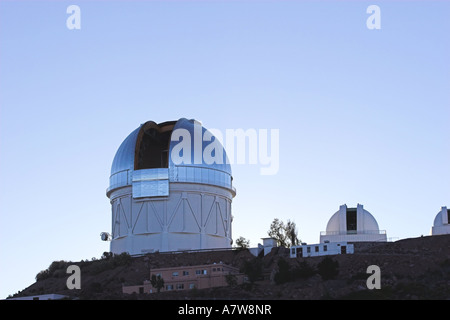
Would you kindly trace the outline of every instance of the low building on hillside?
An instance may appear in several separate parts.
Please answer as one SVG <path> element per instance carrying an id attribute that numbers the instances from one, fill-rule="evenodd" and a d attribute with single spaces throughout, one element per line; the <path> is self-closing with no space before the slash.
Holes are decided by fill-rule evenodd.
<path id="1" fill-rule="evenodd" d="M 332 243 L 325 243 L 313 244 L 307 245 L 309 244 L 304 244 L 297 246 L 292 246 L 290 249 L 290 258 L 303 257 L 323 256 L 327 255 L 348 254 L 354 254 L 354 245 L 346 242 L 334 242 Z"/>
<path id="2" fill-rule="evenodd" d="M 41 294 L 43 295 L 38 295 L 28 296 L 9 298 L 5 300 L 52 300 L 71 299 L 68 296 L 59 294 Z"/>
<path id="3" fill-rule="evenodd" d="M 239 272 L 238 268 L 220 262 L 220 263 L 209 264 L 190 266 L 186 266 L 162 268 L 156 268 L 151 270 L 150 275 L 151 280 L 152 275 L 159 276 L 164 280 L 164 286 L 160 292 L 176 290 L 203 289 L 217 287 L 227 286 L 231 279 L 236 284 L 240 284 L 244 283 L 245 275 Z M 151 285 L 150 281 L 146 280 L 142 285 L 122 286 L 122 292 L 127 294 L 138 293 L 154 293 L 158 291 Z"/>
<path id="4" fill-rule="evenodd" d="M 254 255 L 254 256 L 258 256 L 263 253 L 264 256 L 271 252 L 272 249 L 277 247 L 277 240 L 273 238 L 269 237 L 260 239 L 263 240 L 263 244 L 258 243 L 258 247 L 253 248 L 249 248 L 250 253 Z"/>

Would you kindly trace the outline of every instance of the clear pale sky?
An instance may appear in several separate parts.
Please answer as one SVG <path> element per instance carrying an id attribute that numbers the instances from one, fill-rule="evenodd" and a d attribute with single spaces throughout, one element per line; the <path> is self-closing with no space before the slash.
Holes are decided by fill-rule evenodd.
<path id="1" fill-rule="evenodd" d="M 296 221 L 301 241 L 317 244 L 329 218 L 344 203 L 351 207 L 360 202 L 376 219 L 389 238 L 400 239 L 429 234 L 434 218 L 442 206 L 450 206 L 450 2 L 446 1 L 205 1 L 0 1 L 0 299 L 33 284 L 35 275 L 56 260 L 76 261 L 98 257 L 110 246 L 100 240 L 99 232 L 111 230 L 111 211 L 106 192 L 112 160 L 118 147 L 128 134 L 145 121 L 161 122 L 185 117 L 199 119 L 207 128 L 228 129 L 280 129 L 280 165 L 277 175 L 261 176 L 258 165 L 232 165 L 237 195 L 233 202 L 233 239 L 244 235 L 254 247 L 265 236 L 274 217 Z M 69 30 L 66 26 L 67 6 L 77 4 L 81 10 L 81 30 Z M 366 8 L 374 3 L 381 8 L 381 30 L 368 30 Z"/>

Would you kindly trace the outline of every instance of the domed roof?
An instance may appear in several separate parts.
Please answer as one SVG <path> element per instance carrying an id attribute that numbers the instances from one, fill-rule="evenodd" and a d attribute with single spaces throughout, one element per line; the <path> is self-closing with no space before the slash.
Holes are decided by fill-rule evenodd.
<path id="1" fill-rule="evenodd" d="M 137 137 L 142 126 L 142 125 L 133 131 L 122 143 L 116 153 L 112 163 L 111 172 L 111 176 L 119 172 L 126 170 L 132 170 L 134 167 L 134 163 L 135 149 Z"/>
<path id="2" fill-rule="evenodd" d="M 378 224 L 375 218 L 367 210 L 363 209 L 363 206 L 358 204 L 358 208 L 349 208 L 345 205 L 341 206 L 339 211 L 333 214 L 327 223 L 326 232 L 331 234 L 349 231 L 370 231 L 372 232 L 380 230 Z M 349 221 L 351 216 L 352 212 L 354 212 L 354 218 L 353 227 L 351 221 Z"/>
<path id="3" fill-rule="evenodd" d="M 221 143 L 205 128 L 197 120 L 181 118 L 177 121 L 170 121 L 157 124 L 151 120 L 142 124 L 129 135 L 122 143 L 118 149 L 112 163 L 109 190 L 127 185 L 131 185 L 134 172 L 139 170 L 168 168 L 169 182 L 190 182 L 211 184 L 231 188 L 232 172 L 226 153 Z M 203 155 L 212 155 L 215 161 L 211 161 Z M 178 159 L 172 159 L 173 154 Z M 171 136 L 176 132 L 175 137 Z"/>
<path id="4" fill-rule="evenodd" d="M 450 222 L 450 209 L 447 209 L 447 207 L 442 207 L 441 210 L 436 216 L 434 220 L 433 226 L 436 227 L 437 227 L 449 224 Z"/>

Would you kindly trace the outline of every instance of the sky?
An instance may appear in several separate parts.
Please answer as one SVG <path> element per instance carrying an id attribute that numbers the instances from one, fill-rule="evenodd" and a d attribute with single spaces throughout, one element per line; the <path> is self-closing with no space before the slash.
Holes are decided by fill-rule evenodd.
<path id="1" fill-rule="evenodd" d="M 184 118 L 200 120 L 207 129 L 279 129 L 279 171 L 273 175 L 260 175 L 261 164 L 232 164 L 233 182 L 237 192 L 232 205 L 234 239 L 243 236 L 255 247 L 265 237 L 273 218 L 295 221 L 302 242 L 317 243 L 330 217 L 344 204 L 354 208 L 360 202 L 377 220 L 380 228 L 392 240 L 429 235 L 434 218 L 442 206 L 450 206 L 450 37 L 450 1 L 238 1 L 0 1 L 0 299 L 32 285 L 36 274 L 56 260 L 76 261 L 100 257 L 104 251 L 109 251 L 109 243 L 100 241 L 100 231 L 111 231 L 111 208 L 106 193 L 112 160 L 121 142 L 142 123 L 153 119 L 156 123 Z M 80 7 L 80 29 L 68 29 L 66 8 L 74 3 Z M 371 4 L 380 7 L 380 29 L 368 29 L 366 22 L 372 14 L 365 12 Z"/>

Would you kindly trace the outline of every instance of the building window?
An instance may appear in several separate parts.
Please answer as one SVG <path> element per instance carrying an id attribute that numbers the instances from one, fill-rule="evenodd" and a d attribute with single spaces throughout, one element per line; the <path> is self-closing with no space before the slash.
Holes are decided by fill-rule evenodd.
<path id="1" fill-rule="evenodd" d="M 166 290 L 171 291 L 169 290 L 173 290 L 173 285 L 166 285 Z"/>
<path id="2" fill-rule="evenodd" d="M 213 268 L 212 271 L 215 272 L 216 270 L 216 268 Z"/>
<path id="3" fill-rule="evenodd" d="M 184 284 L 177 284 L 176 287 L 177 290 L 183 290 L 184 288 Z"/>
<path id="4" fill-rule="evenodd" d="M 175 277 L 179 275 L 179 273 L 177 272 L 173 272 L 172 275 L 173 276 Z"/>
<path id="5" fill-rule="evenodd" d="M 183 271 L 183 276 L 188 276 L 189 275 L 189 271 Z"/>
<path id="6" fill-rule="evenodd" d="M 311 247 L 308 246 L 307 249 L 307 253 L 311 253 Z"/>
<path id="7" fill-rule="evenodd" d="M 196 275 L 206 275 L 207 274 L 207 270 L 205 269 L 201 270 L 196 270 Z"/>
<path id="8" fill-rule="evenodd" d="M 194 289 L 195 288 L 195 284 L 194 283 L 190 283 L 189 285 L 189 289 Z"/>
<path id="9" fill-rule="evenodd" d="M 296 248 L 292 248 L 291 250 L 291 254 L 294 255 L 296 255 Z"/>
<path id="10" fill-rule="evenodd" d="M 327 245 L 324 245 L 323 250 L 325 253 L 327 250 Z"/>
<path id="11" fill-rule="evenodd" d="M 315 252 L 319 252 L 319 246 L 315 246 Z"/>

